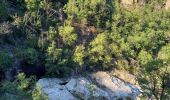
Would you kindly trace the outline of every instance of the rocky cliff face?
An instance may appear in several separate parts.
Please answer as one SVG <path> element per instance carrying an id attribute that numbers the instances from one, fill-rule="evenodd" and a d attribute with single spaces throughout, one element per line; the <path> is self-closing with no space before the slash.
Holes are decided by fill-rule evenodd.
<path id="1" fill-rule="evenodd" d="M 129 83 L 127 83 L 115 77 L 111 76 L 105 72 L 98 72 L 90 75 L 90 78 L 84 77 L 79 77 L 67 79 L 68 80 L 53 78 L 48 78 L 40 79 L 37 83 L 37 87 L 39 84 L 42 88 L 43 93 L 47 96 L 49 100 L 137 100 L 137 99 L 140 94 L 140 88 L 136 86 Z"/>

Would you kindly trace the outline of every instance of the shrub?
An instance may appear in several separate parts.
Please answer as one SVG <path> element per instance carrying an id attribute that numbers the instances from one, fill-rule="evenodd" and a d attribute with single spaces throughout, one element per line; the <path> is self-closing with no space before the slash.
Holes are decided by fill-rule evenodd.
<path id="1" fill-rule="evenodd" d="M 9 6 L 7 2 L 3 2 L 5 1 L 4 0 L 0 1 L 0 22 L 8 19 L 9 17 L 8 13 L 7 12 L 7 7 Z"/>
<path id="2" fill-rule="evenodd" d="M 26 79 L 26 77 L 24 73 L 19 73 L 17 76 L 18 84 L 18 88 L 22 90 L 27 89 L 29 86 L 29 81 L 30 80 Z"/>
<path id="3" fill-rule="evenodd" d="M 11 68 L 13 63 L 13 59 L 12 55 L 8 54 L 10 53 L 4 52 L 0 52 L 0 70 L 5 70 L 9 68 L 10 66 Z"/>
<path id="4" fill-rule="evenodd" d="M 69 46 L 75 45 L 73 44 L 76 42 L 77 38 L 77 34 L 75 32 L 74 27 L 69 26 L 65 26 L 63 27 L 59 27 L 59 35 L 61 36 L 64 43 L 65 44 Z"/>
<path id="5" fill-rule="evenodd" d="M 48 47 L 46 55 L 46 59 L 44 60 L 46 60 L 46 64 L 45 64 L 47 71 L 48 74 L 54 74 L 52 75 L 57 74 L 59 73 L 59 68 L 60 70 L 61 66 L 59 66 L 59 62 L 61 62 L 62 49 L 58 48 L 55 46 L 55 42 L 54 42 Z"/>
<path id="6" fill-rule="evenodd" d="M 32 48 L 25 48 L 27 49 L 23 49 L 23 50 L 20 55 L 20 56 L 22 60 L 25 64 L 29 64 L 32 65 L 37 63 L 38 59 L 38 53 L 36 49 Z"/>
<path id="7" fill-rule="evenodd" d="M 48 97 L 44 94 L 42 93 L 42 89 L 40 85 L 39 85 L 36 87 L 38 88 L 33 91 L 32 92 L 32 96 L 33 100 L 48 100 Z"/>
<path id="8" fill-rule="evenodd" d="M 77 46 L 73 55 L 73 58 L 72 58 L 74 62 L 80 66 L 82 66 L 84 63 L 84 59 L 86 55 L 84 49 L 86 48 L 84 46 L 80 45 L 81 46 Z"/>
<path id="9" fill-rule="evenodd" d="M 141 65 L 146 65 L 149 61 L 153 59 L 151 54 L 144 50 L 141 50 L 138 56 L 139 61 Z"/>
<path id="10" fill-rule="evenodd" d="M 27 79 L 24 73 L 20 73 L 19 75 L 18 73 L 17 79 L 12 82 L 10 81 L 2 81 L 0 84 L 1 85 L 3 86 L 0 87 L 0 91 L 3 95 L 2 99 L 0 96 L 0 99 L 5 100 L 9 100 L 9 97 L 11 100 L 11 96 L 13 100 L 32 100 L 32 96 L 31 94 L 34 88 L 35 82 L 36 82 L 36 78 L 32 76 L 28 78 Z"/>
<path id="11" fill-rule="evenodd" d="M 169 60 L 170 62 L 170 43 L 162 47 L 158 54 L 158 58 L 164 60 L 165 63 L 170 63 Z"/>

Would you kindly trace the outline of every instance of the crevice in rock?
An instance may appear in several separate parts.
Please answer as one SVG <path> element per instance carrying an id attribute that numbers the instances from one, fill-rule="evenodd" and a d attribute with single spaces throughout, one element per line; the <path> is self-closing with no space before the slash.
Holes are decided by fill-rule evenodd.
<path id="1" fill-rule="evenodd" d="M 69 82 L 61 82 L 63 83 L 59 83 L 59 85 L 65 85 Z"/>

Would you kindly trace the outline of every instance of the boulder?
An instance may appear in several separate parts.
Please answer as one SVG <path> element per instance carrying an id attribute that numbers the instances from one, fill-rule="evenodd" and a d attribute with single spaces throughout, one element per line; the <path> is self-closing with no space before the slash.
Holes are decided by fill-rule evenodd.
<path id="1" fill-rule="evenodd" d="M 49 78 L 51 79 L 45 78 L 44 79 L 40 79 L 37 83 L 37 86 L 40 85 L 44 94 L 48 97 L 48 100 L 76 100 L 76 98 L 68 91 L 67 90 L 65 86 L 63 85 L 61 85 L 65 83 L 65 81 L 55 78 Z"/>
<path id="2" fill-rule="evenodd" d="M 95 81 L 96 79 L 97 84 L 101 86 L 106 88 L 106 92 L 107 90 L 110 96 L 111 94 L 111 98 L 118 99 L 120 98 L 125 99 L 130 98 L 132 100 L 136 100 L 136 99 L 140 94 L 140 89 L 136 86 L 133 85 L 129 83 L 127 83 L 115 77 L 110 76 L 110 75 L 105 72 L 98 72 L 91 75 L 91 76 Z"/>
<path id="3" fill-rule="evenodd" d="M 85 78 L 76 78 L 78 79 L 73 78 L 68 82 L 70 83 L 66 84 L 67 89 L 76 97 L 77 97 L 83 100 L 106 100 L 110 99 L 108 93 L 99 88 L 95 85 L 89 81 Z"/>

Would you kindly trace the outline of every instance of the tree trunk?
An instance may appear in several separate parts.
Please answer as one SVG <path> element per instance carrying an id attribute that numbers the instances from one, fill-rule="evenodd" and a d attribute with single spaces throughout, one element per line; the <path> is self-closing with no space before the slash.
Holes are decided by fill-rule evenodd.
<path id="1" fill-rule="evenodd" d="M 153 82 L 154 86 L 152 92 L 156 99 L 156 100 L 160 100 L 159 99 L 157 95 L 159 94 L 156 94 L 156 80 L 154 80 L 154 84 Z"/>
<path id="2" fill-rule="evenodd" d="M 165 89 L 165 81 L 163 77 L 162 82 L 162 89 L 160 97 L 160 100 L 163 100 Z"/>

